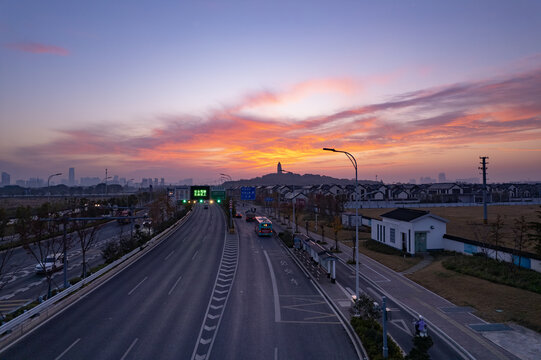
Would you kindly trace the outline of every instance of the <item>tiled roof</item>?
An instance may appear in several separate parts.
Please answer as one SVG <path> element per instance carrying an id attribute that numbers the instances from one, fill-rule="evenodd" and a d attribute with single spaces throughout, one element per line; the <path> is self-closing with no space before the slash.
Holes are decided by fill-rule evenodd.
<path id="1" fill-rule="evenodd" d="M 420 217 L 421 217 L 430 213 L 427 211 L 410 209 L 406 208 L 400 208 L 396 209 L 381 215 L 382 219 L 384 217 L 408 222 Z"/>

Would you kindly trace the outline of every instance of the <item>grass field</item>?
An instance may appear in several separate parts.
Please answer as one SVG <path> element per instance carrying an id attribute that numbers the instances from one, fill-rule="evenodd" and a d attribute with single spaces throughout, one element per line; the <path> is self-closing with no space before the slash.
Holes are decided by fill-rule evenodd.
<path id="1" fill-rule="evenodd" d="M 500 215 L 504 223 L 503 231 L 504 239 L 504 246 L 513 247 L 513 233 L 512 228 L 515 220 L 522 216 L 528 221 L 541 221 L 538 215 L 537 211 L 541 211 L 541 207 L 538 205 L 529 205 L 489 206 L 487 211 L 489 225 L 483 225 L 483 206 L 469 207 L 449 207 L 419 208 L 422 210 L 427 210 L 431 213 L 449 220 L 447 224 L 447 234 L 473 240 L 482 240 L 477 238 L 490 229 L 490 224 L 496 220 L 497 215 Z M 377 219 L 381 219 L 380 215 L 395 209 L 361 209 L 362 215 Z M 534 252 L 534 244 L 530 244 L 526 250 Z"/>
<path id="2" fill-rule="evenodd" d="M 532 329 L 541 333 L 541 295 L 533 292 L 491 282 L 471 276 L 458 273 L 444 268 L 442 262 L 446 256 L 436 257 L 434 262 L 427 267 L 407 277 L 459 306 L 471 306 L 477 310 L 475 314 L 490 322 L 514 322 Z"/>

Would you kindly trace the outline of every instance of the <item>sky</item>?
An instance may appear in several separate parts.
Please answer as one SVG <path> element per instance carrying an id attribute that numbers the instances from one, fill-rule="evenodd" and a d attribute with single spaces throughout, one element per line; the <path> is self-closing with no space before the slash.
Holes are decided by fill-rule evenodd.
<path id="1" fill-rule="evenodd" d="M 11 174 L 11 180 L 46 176 L 74 167 L 76 177 L 114 175 L 129 178 L 164 177 L 168 183 L 191 177 L 198 183 L 217 183 L 224 172 L 236 180 L 275 172 L 278 161 L 287 171 L 353 178 L 355 170 L 345 155 L 321 150 L 326 147 L 350 152 L 357 159 L 359 179 L 403 182 L 444 172 L 449 180 L 479 177 L 479 156 L 489 156 L 488 176 L 489 182 L 541 181 L 541 1 L 506 1 L 363 1 L 359 0 L 251 1 L 30 1 L 0 1 L 0 170 Z"/>

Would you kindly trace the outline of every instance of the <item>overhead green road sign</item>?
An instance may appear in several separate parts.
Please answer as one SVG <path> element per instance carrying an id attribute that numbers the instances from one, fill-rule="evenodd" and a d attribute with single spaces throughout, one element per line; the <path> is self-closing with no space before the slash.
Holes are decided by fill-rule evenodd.
<path id="1" fill-rule="evenodd" d="M 210 187 L 208 186 L 191 186 L 190 193 L 190 199 L 199 201 L 200 200 L 209 200 L 210 198 Z"/>
<path id="2" fill-rule="evenodd" d="M 211 190 L 211 199 L 217 202 L 220 202 L 225 201 L 226 196 L 226 192 L 227 191 L 219 189 L 221 190 Z"/>

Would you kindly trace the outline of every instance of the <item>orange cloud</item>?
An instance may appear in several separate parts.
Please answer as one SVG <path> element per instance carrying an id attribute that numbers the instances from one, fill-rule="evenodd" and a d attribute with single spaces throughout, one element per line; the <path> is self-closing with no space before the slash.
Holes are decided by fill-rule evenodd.
<path id="1" fill-rule="evenodd" d="M 62 139 L 47 145 L 19 151 L 19 156 L 34 156 L 38 159 L 58 158 L 71 159 L 76 158 L 99 163 L 104 158 L 122 168 L 163 166 L 195 169 L 203 167 L 243 172 L 264 168 L 279 161 L 306 167 L 336 166 L 335 159 L 330 163 L 324 160 L 328 154 L 322 152 L 321 147 L 335 147 L 362 154 L 364 163 L 379 164 L 384 157 L 389 165 L 402 163 L 463 147 L 508 143 L 507 147 L 527 141 L 541 140 L 541 68 L 529 73 L 490 81 L 455 84 L 398 95 L 387 102 L 371 104 L 310 118 L 290 119 L 249 116 L 243 113 L 242 109 L 260 104 L 276 103 L 319 89 L 333 88 L 348 92 L 347 82 L 325 80 L 302 83 L 283 93 L 258 92 L 244 98 L 241 103 L 211 112 L 208 116 L 198 119 L 181 116 L 162 119 L 163 123 L 159 128 L 150 129 L 147 136 L 131 137 L 129 127 L 120 134 L 105 135 L 101 130 L 64 131 Z M 393 154 L 394 161 L 390 160 L 388 154 Z"/>
<path id="2" fill-rule="evenodd" d="M 36 54 L 50 54 L 64 56 L 69 55 L 69 51 L 67 49 L 57 46 L 53 45 L 49 45 L 33 42 L 21 42 L 17 43 L 13 43 L 5 44 L 5 47 L 12 50 L 31 53 Z"/>

